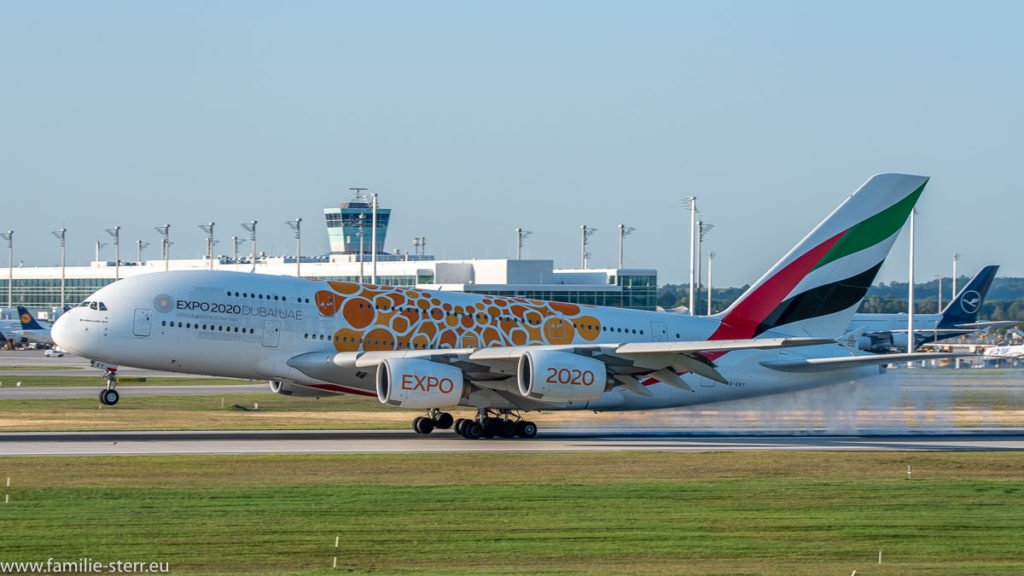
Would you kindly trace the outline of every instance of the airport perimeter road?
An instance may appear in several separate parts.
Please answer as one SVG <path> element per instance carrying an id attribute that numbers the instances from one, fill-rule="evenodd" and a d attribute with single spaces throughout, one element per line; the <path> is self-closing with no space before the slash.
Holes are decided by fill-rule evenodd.
<path id="1" fill-rule="evenodd" d="M 123 398 L 161 396 L 195 396 L 249 394 L 272 394 L 268 384 L 239 384 L 233 385 L 141 386 L 119 385 L 117 389 Z M 98 378 L 95 386 L 53 387 L 34 386 L 30 387 L 17 387 L 6 384 L 0 388 L 0 400 L 13 399 L 56 399 L 79 398 L 97 398 L 104 385 L 103 381 Z"/>
<path id="2" fill-rule="evenodd" d="M 478 452 L 674 451 L 681 452 L 773 450 L 792 451 L 913 451 L 1024 450 L 1024 435 L 878 436 L 698 437 L 700 436 L 599 431 L 561 431 L 553 430 L 530 440 L 466 440 L 449 431 L 423 436 L 404 431 L 267 431 L 14 433 L 0 434 L 0 456 L 206 454 L 307 454 Z"/>

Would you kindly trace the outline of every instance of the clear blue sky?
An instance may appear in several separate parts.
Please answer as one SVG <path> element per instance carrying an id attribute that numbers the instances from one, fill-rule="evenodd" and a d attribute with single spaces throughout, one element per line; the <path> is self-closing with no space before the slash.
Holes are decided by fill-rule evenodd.
<path id="1" fill-rule="evenodd" d="M 170 222 L 175 257 L 199 257 L 206 247 L 198 224 L 217 221 L 218 253 L 230 253 L 230 236 L 243 234 L 240 222 L 258 219 L 260 248 L 276 255 L 294 250 L 284 219 L 303 217 L 305 254 L 328 251 L 322 208 L 348 199 L 347 186 L 369 186 L 394 213 L 387 247 L 411 251 L 413 236 L 427 236 L 429 251 L 445 258 L 513 256 L 515 227 L 532 230 L 523 257 L 553 259 L 561 267 L 578 267 L 580 224 L 598 227 L 591 248 L 593 267 L 615 266 L 619 222 L 637 229 L 626 241 L 626 266 L 658 268 L 661 283 L 686 281 L 688 216 L 680 199 L 694 193 L 703 217 L 715 226 L 705 246 L 716 252 L 715 284 L 738 286 L 754 280 L 872 173 L 898 171 L 932 176 L 919 208 L 917 279 L 951 274 L 952 252 L 961 252 L 960 273 L 972 274 L 984 264 L 1002 264 L 1001 275 L 1024 276 L 1019 237 L 1024 212 L 1019 173 L 1024 127 L 1024 3 L 1018 2 L 291 2 L 1 2 L 0 23 L 0 230 L 15 229 L 15 263 L 55 265 L 60 255 L 51 229 L 68 228 L 69 264 L 87 264 L 105 227 L 122 226 L 122 256 L 133 260 L 135 239 L 149 241 L 148 257 L 159 257 L 155 226 Z M 879 279 L 906 280 L 907 248 L 900 239 Z"/>

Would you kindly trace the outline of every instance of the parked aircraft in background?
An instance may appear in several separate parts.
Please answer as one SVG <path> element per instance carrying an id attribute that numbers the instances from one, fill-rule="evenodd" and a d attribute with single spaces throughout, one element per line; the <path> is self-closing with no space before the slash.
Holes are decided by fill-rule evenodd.
<path id="1" fill-rule="evenodd" d="M 674 407 L 794 391 L 879 374 L 877 365 L 909 359 L 910 354 L 854 355 L 838 343 L 928 180 L 924 177 L 884 173 L 868 180 L 719 316 L 701 317 L 462 293 L 216 271 L 171 271 L 132 277 L 104 287 L 56 321 L 52 334 L 62 349 L 90 359 L 106 371 L 107 385 L 99 397 L 105 404 L 117 403 L 116 366 L 270 380 L 273 392 L 299 396 L 354 394 L 377 397 L 385 405 L 426 411 L 413 425 L 420 434 L 454 425 L 452 416 L 442 410 L 459 406 L 476 408 L 476 418 L 454 421 L 456 431 L 466 437 L 533 437 L 538 429 L 521 413 L 536 410 L 642 410 Z"/>
<path id="2" fill-rule="evenodd" d="M 977 315 L 999 266 L 995 265 L 983 267 L 939 314 L 914 314 L 915 348 L 923 344 L 959 336 L 986 329 L 1015 326 L 1020 323 L 1015 321 L 977 321 Z M 860 332 L 857 345 L 862 350 L 874 352 L 888 352 L 894 350 L 906 350 L 908 339 L 908 314 L 889 314 L 856 313 L 849 326 L 849 332 Z"/>
<path id="3" fill-rule="evenodd" d="M 993 346 L 985 349 L 983 353 L 984 357 L 995 358 L 1018 359 L 1024 358 L 1024 345 L 1007 345 L 1005 346 Z"/>
<path id="4" fill-rule="evenodd" d="M 42 325 L 24 306 L 17 306 L 19 316 L 18 327 L 8 332 L 7 337 L 15 342 L 22 343 L 33 343 L 47 345 L 52 345 L 53 341 L 51 337 L 51 327 Z"/>

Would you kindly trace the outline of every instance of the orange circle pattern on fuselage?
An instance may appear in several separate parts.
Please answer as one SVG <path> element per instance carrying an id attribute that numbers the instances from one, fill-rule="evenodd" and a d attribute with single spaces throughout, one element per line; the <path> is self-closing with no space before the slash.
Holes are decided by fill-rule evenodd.
<path id="1" fill-rule="evenodd" d="M 593 307 L 566 303 L 483 296 L 479 302 L 455 305 L 441 302 L 436 295 L 409 288 L 379 286 L 330 281 L 325 283 L 333 290 L 319 290 L 315 297 L 317 308 L 323 316 L 330 317 L 339 313 L 350 328 L 342 328 L 334 333 L 335 348 L 340 351 L 414 349 L 468 348 L 553 344 L 562 345 L 573 343 L 577 337 L 587 341 L 595 341 L 602 331 L 601 321 L 590 315 L 582 315 L 583 309 Z"/>

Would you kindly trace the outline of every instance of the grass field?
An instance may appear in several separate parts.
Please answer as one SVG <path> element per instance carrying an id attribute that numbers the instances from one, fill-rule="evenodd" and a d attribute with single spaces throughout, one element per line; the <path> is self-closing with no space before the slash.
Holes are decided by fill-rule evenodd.
<path id="1" fill-rule="evenodd" d="M 10 504 L 0 507 L 1 561 L 74 560 L 167 562 L 173 574 L 339 574 L 685 574 L 844 575 L 1021 574 L 1024 570 L 1024 453 L 771 453 L 449 454 L 411 455 L 44 458 L 0 458 L 0 478 L 11 476 Z M 913 465 L 913 480 L 906 480 L 906 465 Z M 339 568 L 329 568 L 336 554 Z"/>

